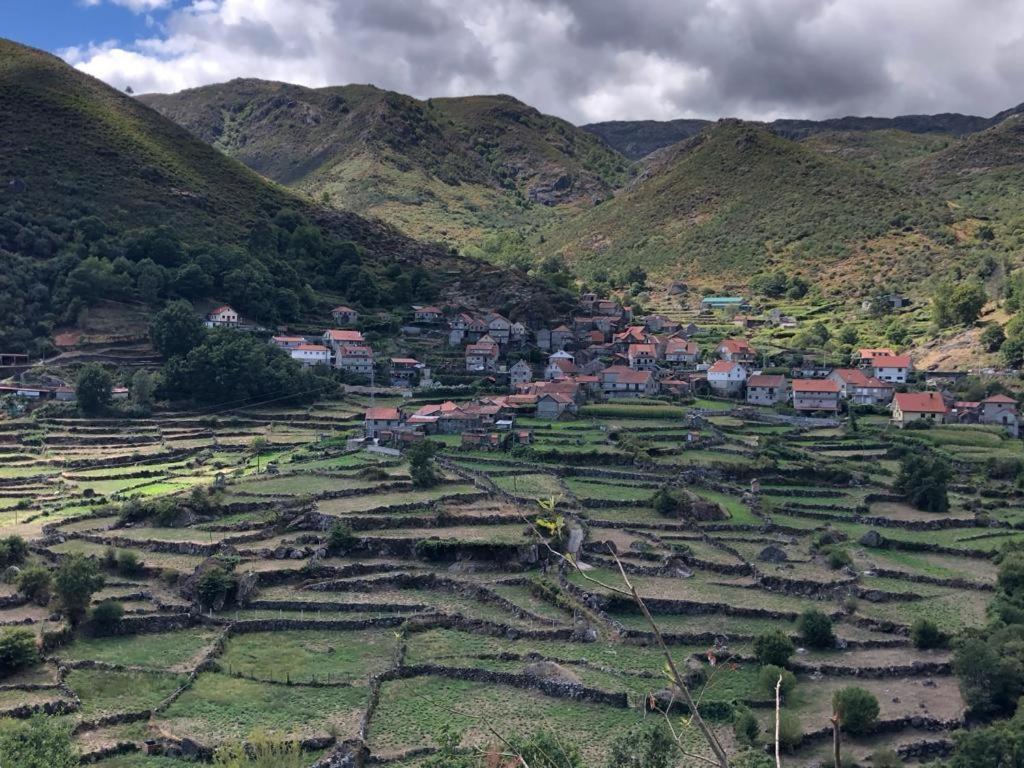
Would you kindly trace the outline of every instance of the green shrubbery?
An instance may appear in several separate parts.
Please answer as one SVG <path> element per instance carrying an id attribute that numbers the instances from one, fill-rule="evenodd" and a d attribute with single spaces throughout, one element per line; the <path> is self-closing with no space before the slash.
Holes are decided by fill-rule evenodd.
<path id="1" fill-rule="evenodd" d="M 27 629 L 5 629 L 0 632 L 0 678 L 5 677 L 34 665 L 40 660 L 34 634 Z"/>
<path id="2" fill-rule="evenodd" d="M 834 648 L 836 639 L 832 627 L 832 620 L 824 613 L 816 609 L 806 609 L 798 619 L 798 631 L 807 645 L 813 648 L 822 649 Z"/>

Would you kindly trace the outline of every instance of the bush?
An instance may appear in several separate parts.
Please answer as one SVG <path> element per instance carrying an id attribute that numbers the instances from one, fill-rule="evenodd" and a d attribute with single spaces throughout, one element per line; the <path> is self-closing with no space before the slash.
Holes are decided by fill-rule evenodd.
<path id="1" fill-rule="evenodd" d="M 816 609 L 807 609 L 801 615 L 798 621 L 798 629 L 802 637 L 808 646 L 819 649 L 828 649 L 835 647 L 835 637 L 832 627 L 832 620 L 824 613 Z"/>
<path id="2" fill-rule="evenodd" d="M 648 725 L 631 729 L 613 742 L 607 762 L 607 768 L 672 768 L 675 764 L 677 746 L 667 732 L 663 723 L 657 721 Z"/>
<path id="3" fill-rule="evenodd" d="M 841 728 L 853 735 L 863 735 L 869 732 L 878 720 L 879 706 L 877 698 L 867 690 L 853 686 L 837 690 L 833 696 L 833 709 L 839 719 Z"/>
<path id="4" fill-rule="evenodd" d="M 954 734 L 955 750 L 950 764 L 952 768 L 1015 768 L 1021 764 L 1021 756 L 1024 752 L 1024 731 L 1020 715 L 1016 715 L 1012 720 L 984 728 L 965 729 Z"/>
<path id="5" fill-rule="evenodd" d="M 581 754 L 576 746 L 563 740 L 555 732 L 548 730 L 540 730 L 527 739 L 513 741 L 511 748 L 514 753 L 520 756 L 522 761 L 532 768 L 583 768 L 584 764 Z"/>
<path id="6" fill-rule="evenodd" d="M 941 648 L 946 646 L 948 642 L 948 636 L 933 622 L 927 619 L 919 618 L 912 623 L 910 635 L 914 646 L 919 649 L 928 649 Z"/>
<path id="7" fill-rule="evenodd" d="M 871 768 L 901 768 L 903 762 L 893 750 L 889 749 L 877 749 L 869 757 Z"/>
<path id="8" fill-rule="evenodd" d="M 795 652 L 795 646 L 788 636 L 778 630 L 761 634 L 755 639 L 753 648 L 755 657 L 763 665 L 786 666 L 791 655 Z"/>
<path id="9" fill-rule="evenodd" d="M 5 723 L 0 732 L 0 765 L 21 768 L 78 768 L 79 758 L 71 740 L 70 725 L 55 718 L 38 714 L 26 721 Z"/>
<path id="10" fill-rule="evenodd" d="M 116 569 L 120 575 L 128 577 L 136 576 L 142 573 L 144 569 L 142 562 L 134 552 L 127 550 L 122 550 L 117 554 Z"/>
<path id="11" fill-rule="evenodd" d="M 331 526 L 328 532 L 327 541 L 327 549 L 331 554 L 347 552 L 357 541 L 349 524 L 345 522 L 335 521 Z"/>
<path id="12" fill-rule="evenodd" d="M 851 556 L 847 550 L 839 547 L 832 547 L 828 549 L 827 557 L 827 561 L 830 568 L 836 570 L 852 565 L 853 561 Z"/>
<path id="13" fill-rule="evenodd" d="M 746 706 L 738 705 L 735 709 L 733 715 L 733 731 L 737 743 L 749 746 L 754 746 L 758 744 L 760 735 L 760 725 L 756 717 L 750 709 Z"/>
<path id="14" fill-rule="evenodd" d="M 52 582 L 52 576 L 48 570 L 40 566 L 32 566 L 24 570 L 19 574 L 17 584 L 18 590 L 30 600 L 40 606 L 46 606 L 50 601 Z"/>
<path id="15" fill-rule="evenodd" d="M 901 458 L 900 471 L 894 485 L 894 490 L 901 495 L 911 504 L 921 510 L 933 512 L 948 512 L 949 506 L 947 488 L 952 475 L 948 464 L 940 458 L 912 453 Z"/>
<path id="16" fill-rule="evenodd" d="M 104 586 L 104 579 L 95 561 L 77 553 L 63 561 L 57 570 L 54 581 L 55 591 L 63 611 L 72 625 L 76 625 L 84 618 L 93 594 Z"/>
<path id="17" fill-rule="evenodd" d="M 780 667 L 770 664 L 762 667 L 758 673 L 758 685 L 763 692 L 768 693 L 774 696 L 776 686 L 781 675 L 782 681 L 780 688 L 780 694 L 784 700 L 788 695 L 796 687 L 796 678 L 793 673 Z"/>
<path id="18" fill-rule="evenodd" d="M 28 546 L 22 537 L 15 535 L 11 535 L 0 541 L 0 568 L 23 564 L 28 555 Z"/>
<path id="19" fill-rule="evenodd" d="M 218 566 L 214 566 L 205 571 L 198 580 L 196 587 L 196 595 L 200 606 L 205 609 L 215 609 L 222 606 L 226 598 L 232 582 L 230 577 L 224 569 Z"/>
<path id="20" fill-rule="evenodd" d="M 99 363 L 91 362 L 84 365 L 79 374 L 76 385 L 76 397 L 79 410 L 83 413 L 89 415 L 100 413 L 108 407 L 111 401 L 113 384 L 111 376 Z"/>
<path id="21" fill-rule="evenodd" d="M 231 742 L 221 745 L 215 752 L 212 765 L 216 768 L 302 768 L 308 763 L 298 742 L 281 740 L 270 734 L 258 731 L 251 733 L 246 742 Z"/>
<path id="22" fill-rule="evenodd" d="M 998 352 L 1005 340 L 1005 334 L 1002 328 L 998 325 L 993 323 L 986 326 L 980 336 L 980 342 L 986 352 Z"/>
<path id="23" fill-rule="evenodd" d="M 40 660 L 34 634 L 27 629 L 5 629 L 0 635 L 0 677 L 4 677 L 34 665 Z"/>
<path id="24" fill-rule="evenodd" d="M 779 742 L 781 747 L 788 752 L 791 752 L 800 745 L 803 738 L 803 731 L 798 717 L 792 713 L 785 710 L 781 710 L 779 720 Z M 774 734 L 774 730 L 772 726 L 772 734 Z"/>
<path id="25" fill-rule="evenodd" d="M 90 617 L 89 628 L 94 635 L 101 636 L 108 636 L 116 633 L 125 611 L 122 604 L 113 600 L 105 600 L 92 609 Z"/>

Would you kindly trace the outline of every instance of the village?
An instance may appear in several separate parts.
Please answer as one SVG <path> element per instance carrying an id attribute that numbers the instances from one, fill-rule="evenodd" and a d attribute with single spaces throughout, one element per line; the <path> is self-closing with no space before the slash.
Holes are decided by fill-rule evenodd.
<path id="1" fill-rule="evenodd" d="M 922 392 L 915 384 L 913 359 L 889 347 L 857 348 L 846 367 L 822 366 L 811 354 L 770 355 L 758 350 L 745 337 L 731 336 L 707 346 L 696 339 L 708 336 L 697 323 L 682 324 L 658 313 L 635 318 L 630 307 L 592 293 L 582 293 L 574 317 L 559 325 L 530 329 L 497 313 L 476 314 L 437 306 L 411 307 L 411 325 L 402 329 L 416 336 L 443 336 L 447 347 L 462 351 L 465 374 L 476 377 L 492 391 L 467 402 L 442 401 L 412 408 L 370 407 L 365 414 L 365 438 L 379 444 L 399 445 L 433 434 L 460 435 L 466 447 L 492 449 L 530 443 L 530 431 L 514 429 L 517 415 L 545 420 L 572 419 L 586 403 L 623 399 L 716 397 L 796 415 L 835 416 L 861 408 L 867 412 L 883 410 L 891 414 L 891 424 L 901 428 L 917 422 L 1000 425 L 1011 437 L 1020 437 L 1018 408 L 1015 399 L 999 393 L 978 401 L 962 401 L 929 381 Z M 367 384 L 419 390 L 421 397 L 437 386 L 428 364 L 413 357 L 395 356 L 379 361 L 359 330 L 359 312 L 341 305 L 331 311 L 336 328 L 326 329 L 320 337 L 275 334 L 270 341 L 303 365 L 330 365 Z M 700 316 L 726 313 L 732 326 L 745 329 L 757 324 L 744 297 L 707 295 L 700 300 Z M 210 327 L 230 327 L 239 322 L 239 314 L 224 305 L 208 315 L 206 321 Z M 765 322 L 791 328 L 797 321 L 772 309 Z M 904 298 L 893 295 L 893 307 L 903 306 Z"/>

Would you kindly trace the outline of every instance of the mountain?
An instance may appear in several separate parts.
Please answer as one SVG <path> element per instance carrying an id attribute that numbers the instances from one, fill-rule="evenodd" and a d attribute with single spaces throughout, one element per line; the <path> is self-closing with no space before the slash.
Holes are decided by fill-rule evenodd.
<path id="1" fill-rule="evenodd" d="M 616 196 L 544 235 L 544 253 L 564 255 L 582 271 L 613 270 L 622 264 L 639 265 L 659 276 L 699 276 L 742 280 L 766 268 L 787 267 L 811 277 L 828 265 L 848 261 L 866 248 L 874 248 L 883 259 L 891 242 L 912 229 L 930 244 L 943 212 L 938 200 L 913 191 L 898 180 L 801 143 L 779 137 L 763 125 L 724 119 L 689 139 L 652 154 L 638 178 Z"/>
<path id="2" fill-rule="evenodd" d="M 804 139 L 822 133 L 845 132 L 901 131 L 914 134 L 943 134 L 960 137 L 990 128 L 1012 115 L 1024 112 L 1023 104 L 988 118 L 954 113 L 946 113 L 931 115 L 908 115 L 886 118 L 849 116 L 822 120 L 778 119 L 764 124 L 776 135 L 792 139 Z M 654 151 L 695 135 L 711 122 L 692 118 L 665 121 L 611 121 L 583 125 L 582 129 L 601 137 L 609 146 L 631 159 L 639 159 Z"/>
<path id="3" fill-rule="evenodd" d="M 389 221 L 410 235 L 461 245 L 478 243 L 488 235 L 505 227 L 528 227 L 553 218 L 553 207 L 584 205 L 606 197 L 626 178 L 628 162 L 592 135 L 505 95 L 421 100 L 362 84 L 314 89 L 276 82 L 242 79 L 168 95 L 152 94 L 137 97 L 194 134 L 269 178 L 330 204 Z"/>
<path id="4" fill-rule="evenodd" d="M 88 307 L 104 300 L 156 304 L 177 296 L 226 300 L 256 319 L 271 323 L 296 319 L 343 297 L 370 309 L 445 294 L 457 299 L 522 312 L 548 312 L 547 292 L 524 276 L 453 255 L 448 249 L 423 244 L 349 212 L 317 206 L 264 179 L 143 104 L 78 71 L 52 55 L 0 39 L 0 258 L 6 265 L 0 276 L 0 349 L 46 351 L 45 338 L 56 324 L 73 324 Z"/>

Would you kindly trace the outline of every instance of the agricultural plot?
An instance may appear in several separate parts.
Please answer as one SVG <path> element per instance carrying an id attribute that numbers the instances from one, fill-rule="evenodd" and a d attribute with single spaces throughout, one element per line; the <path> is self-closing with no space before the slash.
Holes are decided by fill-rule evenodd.
<path id="1" fill-rule="evenodd" d="M 465 745 L 484 745 L 545 727 L 568 734 L 590 765 L 603 766 L 611 742 L 644 720 L 644 701 L 667 686 L 650 625 L 626 596 L 616 558 L 646 601 L 678 662 L 709 676 L 700 708 L 730 745 L 732 708 L 746 703 L 768 724 L 770 699 L 752 656 L 754 638 L 777 628 L 804 650 L 792 657 L 798 684 L 788 706 L 809 736 L 791 758 L 801 765 L 827 755 L 828 704 L 832 691 L 854 681 L 874 691 L 882 704 L 882 733 L 849 741 L 846 751 L 861 762 L 872 749 L 948 738 L 965 711 L 946 651 L 918 652 L 909 641 L 910 624 L 924 618 L 950 632 L 982 625 L 997 573 L 993 557 L 1006 543 L 1024 540 L 1020 492 L 1012 483 L 987 477 L 988 459 L 1021 455 L 1020 445 L 984 428 L 943 428 L 893 436 L 883 423 L 860 418 L 858 430 L 769 423 L 716 399 L 680 406 L 657 402 L 589 406 L 575 422 L 520 421 L 534 432 L 534 445 L 511 453 L 461 450 L 460 440 L 438 440 L 437 485 L 416 488 L 405 459 L 344 450 L 364 403 L 355 399 L 306 410 L 276 409 L 206 421 L 184 414 L 127 425 L 70 418 L 38 419 L 6 447 L 0 471 L 0 532 L 32 539 L 39 563 L 80 554 L 99 560 L 108 584 L 92 598 L 119 600 L 127 611 L 113 637 L 83 631 L 51 644 L 44 665 L 6 680 L 0 709 L 61 707 L 84 754 L 123 742 L 190 740 L 207 748 L 261 730 L 303 740 L 310 763 L 352 739 L 364 739 L 375 760 L 412 768 L 431 753 L 442 725 L 460 731 Z M 955 458 L 949 513 L 917 510 L 894 491 L 899 443 Z M 61 630 L 48 609 L 22 600 L 13 585 L 0 585 L 0 623 L 25 625 L 39 636 Z M 828 651 L 806 649 L 796 619 L 810 607 L 831 616 L 838 643 Z M 196 605 L 196 575 L 215 565 L 233 581 L 223 605 Z M 97 758 L 102 768 L 185 768 L 182 760 L 134 754 Z M 551 553 L 579 536 L 583 573 L 567 568 Z M 136 571 L 118 572 L 121 553 L 135 555 Z M 111 725 L 122 714 L 138 721 Z"/>

